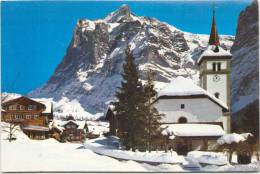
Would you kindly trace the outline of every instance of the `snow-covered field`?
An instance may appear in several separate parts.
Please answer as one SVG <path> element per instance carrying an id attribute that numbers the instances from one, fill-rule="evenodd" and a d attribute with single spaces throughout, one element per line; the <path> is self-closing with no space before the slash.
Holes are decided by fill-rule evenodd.
<path id="1" fill-rule="evenodd" d="M 1 132 L 1 172 L 10 172 L 49 171 L 80 171 L 91 172 L 114 171 L 121 172 L 126 171 L 143 172 L 147 171 L 160 172 L 165 172 L 169 171 L 176 172 L 191 170 L 185 169 L 182 164 L 160 164 L 153 165 L 150 163 L 138 162 L 131 160 L 119 160 L 104 155 L 100 155 L 95 153 L 82 144 L 70 143 L 60 143 L 53 139 L 39 140 L 31 140 L 19 130 L 16 134 L 17 140 L 10 142 L 6 140 L 7 134 L 6 132 Z M 259 163 L 254 160 L 250 165 L 231 165 L 229 164 L 221 166 L 214 165 L 210 165 L 203 167 L 199 166 L 200 171 L 257 171 Z M 202 152 L 196 152 L 192 160 L 201 159 L 205 159 Z M 97 141 L 93 140 L 87 140 L 88 145 L 89 144 L 93 143 L 93 146 L 98 146 Z M 214 154 L 203 153 L 204 155 L 211 156 L 206 159 L 215 158 L 219 158 Z M 179 158 L 183 158 L 183 164 L 190 160 L 186 157 L 177 157 Z M 142 152 L 137 152 L 139 158 L 145 158 L 148 156 L 141 156 Z M 157 157 L 151 154 L 149 157 L 151 159 Z M 126 152 L 124 154 L 130 154 L 133 152 Z M 157 154 L 161 154 L 164 152 L 159 152 Z M 176 154 L 172 155 L 176 158 Z M 7 123 L 0 123 L 2 125 Z M 96 140 L 103 140 L 100 138 Z M 156 155 L 156 152 L 152 153 Z M 143 154 L 148 154 L 144 152 Z M 223 158 L 223 156 L 219 155 Z"/>

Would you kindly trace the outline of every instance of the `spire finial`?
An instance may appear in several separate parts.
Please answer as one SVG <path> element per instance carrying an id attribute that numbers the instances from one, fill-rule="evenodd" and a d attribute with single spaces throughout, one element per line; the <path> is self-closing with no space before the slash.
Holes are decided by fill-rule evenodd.
<path id="1" fill-rule="evenodd" d="M 209 45 L 213 45 L 217 46 L 220 45 L 219 38 L 217 31 L 216 23 L 215 18 L 215 6 L 213 3 L 213 11 L 212 24 L 210 36 L 209 41 Z"/>

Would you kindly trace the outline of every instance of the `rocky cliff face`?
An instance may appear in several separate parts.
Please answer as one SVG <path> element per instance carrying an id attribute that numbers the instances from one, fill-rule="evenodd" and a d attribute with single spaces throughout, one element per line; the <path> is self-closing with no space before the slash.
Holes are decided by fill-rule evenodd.
<path id="1" fill-rule="evenodd" d="M 135 61 L 139 68 L 141 80 L 144 80 L 147 69 L 152 69 L 156 74 L 156 80 L 159 87 L 163 82 L 168 82 L 174 77 L 180 75 L 197 80 L 197 71 L 194 62 L 202 52 L 203 48 L 207 46 L 208 39 L 208 35 L 201 35 L 189 33 L 181 31 L 170 25 L 148 17 L 138 17 L 132 14 L 128 6 L 124 5 L 121 8 L 107 16 L 105 19 L 93 21 L 85 20 L 78 20 L 76 27 L 75 26 L 73 37 L 70 43 L 65 56 L 47 83 L 40 88 L 30 93 L 30 96 L 37 97 L 51 97 L 55 100 L 59 100 L 63 97 L 73 100 L 77 100 L 86 110 L 92 113 L 103 112 L 107 102 L 114 99 L 116 87 L 120 86 L 122 69 L 122 66 L 125 60 L 125 48 L 130 45 L 134 55 Z M 223 47 L 229 50 L 233 42 L 233 37 L 229 36 L 221 36 L 221 42 Z"/>
<path id="2" fill-rule="evenodd" d="M 234 44 L 232 47 L 231 52 L 233 55 L 231 66 L 232 98 L 231 96 L 232 104 L 232 109 L 233 115 L 236 115 L 239 111 L 243 109 L 249 104 L 254 102 L 258 99 L 259 95 L 259 58 L 258 54 L 259 50 L 259 39 L 258 16 L 258 4 L 256 0 L 251 4 L 251 5 L 241 12 L 238 23 L 236 36 L 235 39 Z"/>

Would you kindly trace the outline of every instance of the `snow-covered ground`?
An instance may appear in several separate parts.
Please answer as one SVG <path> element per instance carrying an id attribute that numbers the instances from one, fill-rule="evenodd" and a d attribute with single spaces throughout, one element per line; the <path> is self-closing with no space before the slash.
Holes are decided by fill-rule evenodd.
<path id="1" fill-rule="evenodd" d="M 71 143 L 60 143 L 54 139 L 38 140 L 31 140 L 24 134 L 20 131 L 16 131 L 16 136 L 17 140 L 10 142 L 6 140 L 7 134 L 6 132 L 1 132 L 1 172 L 9 172 L 50 171 L 75 171 L 102 172 L 114 171 L 121 172 L 125 171 L 136 172 L 144 172 L 148 171 L 159 172 L 173 172 L 190 171 L 181 164 L 155 164 L 132 161 L 136 159 L 128 160 L 118 160 L 104 155 L 100 155 L 95 153 L 81 144 Z M 229 164 L 221 166 L 213 165 L 208 165 L 204 167 L 200 166 L 199 170 L 204 171 L 257 171 L 259 164 L 254 158 L 252 163 L 248 165 L 231 165 Z M 117 144 L 113 141 L 104 144 L 104 138 L 99 138 L 95 140 L 87 140 L 88 144 L 93 146 L 107 148 L 113 148 L 113 146 Z M 212 162 L 215 157 L 217 162 L 219 160 L 217 155 L 215 154 L 199 152 L 195 152 L 193 160 L 200 159 L 205 161 L 205 156 Z M 142 156 L 142 152 L 137 152 L 137 157 L 145 159 L 147 157 L 156 160 L 156 151 L 150 154 L 146 153 Z M 188 157 L 181 157 L 176 154 L 172 153 L 174 158 L 178 157 L 183 159 L 183 164 L 187 163 Z M 130 154 L 135 152 L 124 151 L 124 154 Z M 1 123 L 1 126 L 6 125 L 6 123 Z M 161 154 L 164 152 L 157 152 L 157 154 Z M 224 155 L 220 155 L 222 159 Z M 167 155 L 165 159 L 169 159 Z"/>
<path id="2" fill-rule="evenodd" d="M 171 151 L 167 152 L 161 151 L 143 152 L 136 151 L 136 152 L 129 151 L 123 150 L 117 148 L 119 143 L 117 137 L 101 137 L 99 138 L 90 140 L 86 140 L 85 144 L 84 145 L 86 149 L 89 149 L 96 153 L 108 156 L 119 159 L 128 160 L 132 160 L 140 162 L 155 163 L 179 164 L 183 163 L 184 159 L 183 156 L 178 156 L 176 152 L 175 151 Z"/>

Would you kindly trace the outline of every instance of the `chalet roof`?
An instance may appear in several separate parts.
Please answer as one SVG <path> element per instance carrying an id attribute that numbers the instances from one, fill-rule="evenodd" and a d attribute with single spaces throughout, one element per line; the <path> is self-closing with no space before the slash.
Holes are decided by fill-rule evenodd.
<path id="1" fill-rule="evenodd" d="M 163 135 L 173 136 L 188 137 L 195 137 L 200 136 L 204 137 L 209 136 L 223 136 L 225 133 L 223 129 L 220 125 L 208 124 L 192 124 L 187 123 L 183 124 L 164 124 L 161 126 L 164 130 L 162 132 Z"/>
<path id="2" fill-rule="evenodd" d="M 48 101 L 49 100 L 37 99 L 33 99 L 36 101 L 45 105 L 46 109 L 41 113 L 52 113 L 52 109 L 53 105 L 52 107 L 52 102 Z"/>
<path id="3" fill-rule="evenodd" d="M 49 131 L 49 128 L 48 127 L 33 125 L 25 125 L 21 128 L 24 130 L 39 131 L 45 131 L 45 132 Z"/>
<path id="4" fill-rule="evenodd" d="M 41 113 L 51 113 L 52 111 L 52 102 L 47 99 L 40 99 L 34 98 L 30 98 L 23 96 L 19 97 L 17 97 L 10 100 L 5 101 L 7 102 L 2 103 L 3 106 L 9 104 L 9 103 L 18 102 L 25 101 L 25 100 L 37 103 L 37 104 L 45 106 L 45 110 Z"/>
<path id="5" fill-rule="evenodd" d="M 63 131 L 65 128 L 56 123 L 58 122 L 54 121 L 53 121 L 49 123 L 49 129 L 51 129 L 56 128 L 58 131 L 63 132 Z"/>
<path id="6" fill-rule="evenodd" d="M 221 107 L 227 110 L 229 110 L 228 109 L 227 105 L 210 93 L 197 85 L 190 79 L 182 77 L 183 76 L 179 76 L 174 79 L 166 86 L 160 91 L 158 93 L 158 97 L 156 100 L 160 99 L 160 98 L 177 96 L 179 97 L 184 96 L 187 98 L 201 97 L 207 97 L 212 101 Z"/>
<path id="7" fill-rule="evenodd" d="M 109 118 L 109 114 L 107 113 L 112 112 L 115 116 L 116 111 L 115 113 L 115 106 L 113 105 L 108 105 L 108 106 L 104 114 L 105 116 L 105 120 L 109 120 L 108 116 Z"/>
<path id="8" fill-rule="evenodd" d="M 215 45 L 209 45 L 200 56 L 197 61 L 198 65 L 199 64 L 203 61 L 201 60 L 208 59 L 218 59 L 220 60 L 224 58 L 227 59 L 231 59 L 232 55 L 230 52 L 231 51 L 224 50 L 222 47 L 218 46 L 218 51 L 215 51 L 216 47 Z"/>
<path id="9" fill-rule="evenodd" d="M 63 127 L 69 123 L 72 123 L 78 126 L 77 129 L 84 129 L 85 125 L 86 125 L 86 121 L 79 121 L 70 120 L 66 121 L 61 121 L 63 122 L 59 125 Z"/>
<path id="10" fill-rule="evenodd" d="M 22 96 L 20 97 L 6 101 L 7 102 L 2 103 L 2 106 L 9 105 L 7 104 L 14 103 L 19 103 L 30 102 L 34 103 L 38 105 L 41 105 L 43 107 L 47 107 L 45 105 L 39 102 L 24 96 Z"/>

